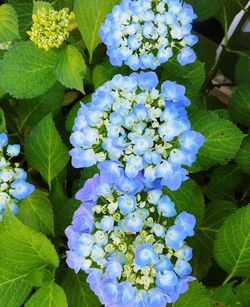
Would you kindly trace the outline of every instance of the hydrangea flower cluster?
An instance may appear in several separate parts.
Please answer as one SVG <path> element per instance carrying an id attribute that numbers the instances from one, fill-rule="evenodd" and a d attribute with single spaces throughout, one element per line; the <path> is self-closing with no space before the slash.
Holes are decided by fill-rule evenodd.
<path id="1" fill-rule="evenodd" d="M 193 20 L 197 17 L 194 13 L 191 5 L 185 3 L 181 0 L 124 0 L 119 4 L 114 7 L 111 14 L 107 15 L 105 22 L 101 26 L 99 33 L 102 40 L 107 46 L 107 53 L 113 66 L 120 66 L 124 63 L 129 66 L 132 70 L 145 69 L 155 69 L 163 63 L 167 62 L 174 54 L 177 54 L 177 60 L 181 65 L 185 65 L 194 62 L 196 58 L 195 54 L 192 48 L 198 41 L 197 36 L 191 34 Z"/>
<path id="2" fill-rule="evenodd" d="M 68 36 L 71 29 L 71 27 L 75 20 L 74 12 L 69 12 L 69 8 L 64 8 L 59 11 L 54 10 L 51 6 L 47 6 L 39 9 L 36 13 L 32 15 L 33 23 L 31 31 L 26 31 L 32 41 L 40 48 L 47 50 L 54 47 L 59 48 Z"/>
<path id="3" fill-rule="evenodd" d="M 169 303 L 174 302 L 188 289 L 188 282 L 195 279 L 190 276 L 192 269 L 189 263 L 192 257 L 192 249 L 185 243 L 186 238 L 194 235 L 195 217 L 185 211 L 178 214 L 172 201 L 165 193 L 164 186 L 171 190 L 179 189 L 183 181 L 188 179 L 188 172 L 184 166 L 191 166 L 196 159 L 196 155 L 204 140 L 203 136 L 191 128 L 186 109 L 190 102 L 185 95 L 185 87 L 170 81 L 165 81 L 160 86 L 156 72 L 147 72 L 133 73 L 129 76 L 117 75 L 97 89 L 93 95 L 90 103 L 81 105 L 75 120 L 70 141 L 74 148 L 70 152 L 72 159 L 72 165 L 76 168 L 90 167 L 97 164 L 100 173 L 86 181 L 83 187 L 75 196 L 83 203 L 74 215 L 72 223 L 65 231 L 68 238 L 67 264 L 77 272 L 82 269 L 87 273 L 90 286 L 105 306 L 120 307 L 153 307 L 157 306 L 164 307 Z M 195 54 L 191 48 L 197 41 L 197 37 L 191 34 L 191 23 L 196 16 L 191 7 L 180 0 L 123 0 L 120 5 L 115 6 L 100 29 L 100 35 L 107 47 L 107 52 L 113 65 L 120 66 L 124 63 L 134 70 L 143 69 L 155 69 L 170 58 L 177 51 L 177 59 L 181 66 L 195 61 Z"/>
<path id="4" fill-rule="evenodd" d="M 78 112 L 70 139 L 71 143 L 74 147 L 70 152 L 72 159 L 72 165 L 77 168 L 89 167 L 106 159 L 117 161 L 120 167 L 124 167 L 126 176 L 132 179 L 137 177 L 139 173 L 143 176 L 146 185 L 150 186 L 160 184 L 172 190 L 177 190 L 183 181 L 188 178 L 188 171 L 182 166 L 190 166 L 196 159 L 196 155 L 204 140 L 203 136 L 191 128 L 185 108 L 191 103 L 185 95 L 185 87 L 177 84 L 176 82 L 166 81 L 159 88 L 157 75 L 153 72 L 141 72 L 140 74 L 134 73 L 129 76 L 116 75 L 102 86 L 93 94 L 91 103 L 82 106 Z"/>
<path id="5" fill-rule="evenodd" d="M 175 302 L 181 293 L 185 292 L 188 287 L 188 282 L 194 280 L 190 275 L 192 269 L 188 261 L 192 258 L 192 249 L 186 244 L 185 239 L 194 235 L 195 217 L 185 211 L 181 213 L 173 220 L 176 215 L 175 205 L 166 195 L 162 195 L 162 189 L 152 189 L 148 191 L 124 193 L 117 186 L 117 180 L 124 180 L 124 173 L 114 175 L 110 167 L 99 175 L 97 174 L 86 182 L 83 188 L 77 193 L 76 198 L 82 201 L 82 206 L 75 212 L 72 223 L 66 230 L 68 241 L 67 264 L 77 272 L 83 270 L 88 273 L 87 281 L 104 306 L 130 306 L 165 307 L 167 303 Z M 110 166 L 115 162 L 109 161 Z"/>
<path id="6" fill-rule="evenodd" d="M 1 133 L 0 136 L 0 221 L 1 221 L 7 205 L 11 211 L 16 214 L 18 210 L 18 206 L 17 205 L 18 201 L 29 196 L 33 191 L 35 187 L 31 184 L 26 181 L 27 177 L 27 173 L 21 168 L 20 168 L 18 163 L 11 163 L 11 159 L 19 155 L 20 149 L 20 145 L 17 144 L 13 145 L 8 144 L 8 138 L 5 133 Z"/>

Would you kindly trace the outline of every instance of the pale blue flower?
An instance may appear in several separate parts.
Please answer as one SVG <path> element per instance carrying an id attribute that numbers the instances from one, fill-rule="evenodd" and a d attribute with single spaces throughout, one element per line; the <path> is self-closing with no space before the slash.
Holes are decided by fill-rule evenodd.
<path id="1" fill-rule="evenodd" d="M 18 144 L 14 144 L 16 145 L 8 145 L 7 150 L 8 151 L 6 151 L 9 156 L 11 157 L 15 157 L 19 155 L 20 151 L 20 145 Z"/>
<path id="2" fill-rule="evenodd" d="M 8 137 L 6 133 L 0 133 L 0 148 L 1 152 L 4 146 L 5 147 L 8 143 Z"/>
<path id="3" fill-rule="evenodd" d="M 162 272 L 158 272 L 158 273 L 156 277 L 156 285 L 160 288 L 164 290 L 165 289 L 168 293 L 169 289 L 171 291 L 173 291 L 175 286 L 177 285 L 178 281 L 177 277 L 174 271 L 170 270 L 166 270 Z"/>
<path id="4" fill-rule="evenodd" d="M 118 197 L 117 200 L 118 205 L 122 214 L 125 215 L 131 212 L 135 209 L 136 205 L 136 201 L 135 196 L 131 195 L 126 195 L 125 193 L 125 195 Z"/>
<path id="5" fill-rule="evenodd" d="M 168 246 L 175 250 L 179 250 L 184 244 L 184 239 L 185 241 L 186 235 L 184 230 L 181 226 L 177 225 L 173 225 L 175 226 L 170 227 L 167 232 L 166 234 L 165 241 Z"/>
<path id="6" fill-rule="evenodd" d="M 137 232 L 141 230 L 143 226 L 144 222 L 142 217 L 136 212 L 132 213 L 130 213 L 126 218 L 125 220 L 126 224 L 126 230 L 130 232 Z"/>
<path id="7" fill-rule="evenodd" d="M 22 179 L 18 179 L 11 184 L 10 194 L 15 198 L 19 200 L 23 199 L 27 197 L 34 191 L 35 187 L 31 184 L 27 182 Z"/>
<path id="8" fill-rule="evenodd" d="M 175 224 L 183 228 L 183 230 L 186 236 L 193 236 L 194 234 L 194 228 L 196 221 L 194 215 L 190 214 L 185 211 L 183 211 L 183 212 L 179 214 L 175 220 Z"/>
<path id="9" fill-rule="evenodd" d="M 175 265 L 174 269 L 177 274 L 182 277 L 190 275 L 192 271 L 192 267 L 191 266 L 186 260 L 182 260 L 178 259 Z"/>
<path id="10" fill-rule="evenodd" d="M 164 195 L 159 201 L 157 204 L 157 209 L 159 213 L 160 214 L 161 214 L 165 217 L 172 217 L 176 215 L 175 205 L 168 196 Z"/>
<path id="11" fill-rule="evenodd" d="M 140 245 L 136 248 L 135 255 L 135 263 L 140 266 L 143 267 L 149 264 L 156 264 L 158 261 L 158 256 L 154 249 L 153 248 L 152 244 L 146 243 L 141 245 Z"/>

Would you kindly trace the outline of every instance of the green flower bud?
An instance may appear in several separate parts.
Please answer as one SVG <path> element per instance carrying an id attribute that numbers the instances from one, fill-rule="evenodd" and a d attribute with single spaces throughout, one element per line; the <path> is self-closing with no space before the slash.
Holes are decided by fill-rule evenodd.
<path id="1" fill-rule="evenodd" d="M 154 222 L 154 221 L 152 217 L 151 217 L 147 218 L 147 220 L 145 222 L 146 225 L 150 227 L 153 226 Z"/>
<path id="2" fill-rule="evenodd" d="M 120 212 L 119 214 L 118 212 L 114 214 L 113 217 L 114 221 L 119 222 L 121 217 Z"/>
<path id="3" fill-rule="evenodd" d="M 123 253 L 125 253 L 127 251 L 127 247 L 126 243 L 121 243 L 118 245 L 118 249 Z"/>
<path id="4" fill-rule="evenodd" d="M 142 230 L 141 229 L 140 234 L 143 239 L 146 239 L 147 235 L 148 237 L 148 232 L 144 230 Z"/>
<path id="5" fill-rule="evenodd" d="M 115 249 L 114 245 L 110 243 L 106 245 L 104 249 L 105 249 L 106 252 L 110 253 L 114 251 Z"/>
<path id="6" fill-rule="evenodd" d="M 48 6 L 49 7 L 43 7 L 36 12 L 36 13 L 32 15 L 33 24 L 31 30 L 32 31 L 26 31 L 32 41 L 40 48 L 47 50 L 54 47 L 59 48 L 65 40 L 69 36 L 69 32 L 74 28 L 75 17 L 73 12 L 69 12 L 69 8 L 64 8 L 59 11 L 55 11 L 52 7 Z"/>
<path id="7" fill-rule="evenodd" d="M 146 242 L 151 243 L 155 242 L 155 238 L 153 234 L 151 234 L 147 236 L 146 241 Z"/>

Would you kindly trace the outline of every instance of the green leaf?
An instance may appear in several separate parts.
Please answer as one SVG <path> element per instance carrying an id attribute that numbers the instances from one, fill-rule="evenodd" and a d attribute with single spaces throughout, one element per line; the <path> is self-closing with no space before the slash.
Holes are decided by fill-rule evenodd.
<path id="1" fill-rule="evenodd" d="M 195 233 L 195 237 L 191 238 L 188 239 L 188 245 L 192 247 L 193 251 L 192 249 L 193 256 L 190 263 L 192 267 L 192 276 L 196 277 L 198 280 L 202 280 L 207 274 L 212 265 L 212 258 L 211 254 L 213 253 L 209 250 L 209 253 L 207 253 L 208 247 L 207 249 L 206 241 L 206 237 L 203 236 L 205 235 L 198 230 Z M 205 245 L 205 250 L 204 248 Z"/>
<path id="2" fill-rule="evenodd" d="M 232 202 L 226 201 L 220 200 L 222 201 L 216 201 L 206 206 L 203 223 L 200 225 L 195 233 L 195 236 L 189 239 L 189 243 L 193 250 L 193 257 L 191 261 L 192 266 L 193 270 L 193 275 L 199 279 L 202 279 L 206 274 L 210 267 L 212 263 L 211 261 L 213 252 L 213 243 L 217 233 L 224 220 L 236 211 L 237 209 L 236 205 Z"/>
<path id="3" fill-rule="evenodd" d="M 19 274 L 14 272 L 14 270 L 10 268 L 6 268 L 5 269 L 3 265 L 0 265 L 0 302 L 1 306 L 12 307 L 18 307 L 22 306 L 22 305 L 32 290 L 32 286 L 27 280 L 28 273 Z M 15 295 L 12 294 L 15 293 Z"/>
<path id="4" fill-rule="evenodd" d="M 190 239 L 192 246 L 197 246 L 196 251 L 197 249 L 197 254 L 202 250 L 206 252 L 207 255 L 212 256 L 213 248 L 213 243 L 215 238 L 218 231 L 225 219 L 234 213 L 237 209 L 236 205 L 231 202 L 222 200 L 220 201 L 216 201 L 207 206 L 205 211 L 203 223 L 199 227 L 195 237 Z"/>
<path id="5" fill-rule="evenodd" d="M 97 46 L 101 41 L 98 33 L 101 23 L 105 20 L 105 16 L 110 13 L 114 5 L 118 4 L 121 1 L 117 0 L 90 0 L 92 1 L 84 0 L 76 0 L 74 4 L 74 11 L 76 18 L 77 24 L 87 48 L 90 56 L 90 64 L 92 61 L 92 56 L 94 51 Z"/>
<path id="6" fill-rule="evenodd" d="M 63 290 L 60 286 L 53 282 L 52 282 L 47 285 L 43 286 L 39 289 L 36 291 L 25 305 L 25 307 L 38 307 L 36 306 L 43 307 L 58 307 L 58 306 L 62 307 L 66 307 L 68 306 L 67 301 L 65 294 Z"/>
<path id="7" fill-rule="evenodd" d="M 250 84 L 244 84 L 237 86 L 234 90 L 234 94 L 230 100 L 229 107 L 229 111 L 232 118 L 237 122 L 244 125 L 249 126 L 250 126 Z"/>
<path id="8" fill-rule="evenodd" d="M 204 211 L 204 198 L 198 186 L 195 181 L 194 181 L 190 179 L 189 180 L 184 182 L 179 190 L 175 191 L 171 191 L 164 187 L 164 191 L 166 195 L 168 195 L 175 204 L 175 207 L 178 213 L 181 213 L 182 211 L 186 211 L 195 215 L 197 219 L 197 225 L 202 222 Z"/>
<path id="9" fill-rule="evenodd" d="M 53 208 L 54 215 L 55 221 L 55 229 L 56 235 L 64 235 L 65 230 L 71 223 L 73 216 L 74 212 L 79 208 L 80 204 L 80 202 L 74 199 L 70 199 L 70 198 L 66 196 L 60 184 L 58 179 L 57 178 L 53 181 L 52 188 L 52 193 L 50 194 L 50 198 Z"/>
<path id="10" fill-rule="evenodd" d="M 237 84 L 246 83 L 250 84 L 250 73 L 249 75 L 250 67 L 250 51 L 244 51 L 246 52 L 241 52 L 235 68 L 235 77 Z"/>
<path id="11" fill-rule="evenodd" d="M 220 201 L 215 201 L 208 205 L 206 208 L 202 225 L 198 228 L 205 233 L 207 237 L 210 241 L 211 242 L 214 240 L 217 233 L 223 222 L 237 210 L 237 206 L 232 202 L 223 200 L 218 200 Z"/>
<path id="12" fill-rule="evenodd" d="M 19 38 L 18 27 L 18 18 L 14 8 L 9 4 L 4 4 L 0 6 L 0 43 L 10 41 Z"/>
<path id="13" fill-rule="evenodd" d="M 5 93 L 6 94 L 4 90 L 0 87 L 0 100 L 3 96 L 4 98 Z"/>
<path id="14" fill-rule="evenodd" d="M 65 292 L 67 296 L 69 307 L 97 307 L 101 306 L 101 304 L 96 296 L 90 288 L 87 282 L 86 281 L 86 277 L 87 277 L 85 273 L 81 271 L 77 274 L 72 270 L 67 270 L 62 281 L 61 285 Z"/>
<path id="15" fill-rule="evenodd" d="M 1 248 L 0 251 L 0 268 L 5 262 L 7 268 L 7 264 L 12 264 L 13 268 L 17 274 L 19 272 L 24 272 L 26 273 L 44 266 L 47 265 L 53 266 L 54 268 L 58 267 L 59 263 L 58 257 L 54 248 L 50 241 L 42 234 L 38 233 L 26 226 L 15 217 L 8 211 L 0 225 L 0 234 L 1 232 L 0 241 Z"/>
<path id="16" fill-rule="evenodd" d="M 221 1 L 215 0 L 211 0 L 208 4 L 207 0 L 189 0 L 188 3 L 192 5 L 195 13 L 198 15 L 199 20 L 204 20 L 209 18 L 213 16 L 222 9 L 223 6 L 226 1 L 227 0 L 219 0 Z"/>
<path id="17" fill-rule="evenodd" d="M 39 232 L 49 235 L 54 234 L 54 228 L 53 213 L 51 204 L 44 192 L 40 191 L 41 190 L 36 189 L 30 196 L 24 199 L 20 202 L 20 206 L 18 214 L 18 218 L 25 224 L 31 228 Z"/>
<path id="18" fill-rule="evenodd" d="M 199 35 L 199 33 L 195 33 L 198 37 L 199 39 L 199 43 L 194 46 L 194 51 L 196 52 L 197 58 L 205 64 L 205 69 L 207 73 L 209 73 L 214 65 L 215 62 L 216 52 L 218 45 L 214 42 L 208 38 L 202 35 Z"/>
<path id="19" fill-rule="evenodd" d="M 218 115 L 218 117 L 224 119 L 231 120 L 230 115 L 228 109 L 216 109 L 212 111 L 214 112 L 214 113 Z"/>
<path id="20" fill-rule="evenodd" d="M 112 79 L 114 75 L 118 74 L 127 75 L 129 70 L 128 69 L 126 66 L 118 67 L 112 66 L 107 58 L 105 61 L 96 65 L 93 70 L 93 74 L 92 77 L 95 88 L 96 89 L 107 81 L 111 80 Z"/>
<path id="21" fill-rule="evenodd" d="M 243 171 L 248 174 L 250 174 L 250 138 L 249 136 L 243 140 L 242 144 L 238 153 L 235 159 L 236 162 L 242 170 Z"/>
<path id="22" fill-rule="evenodd" d="M 21 36 L 24 38 L 26 37 L 26 32 L 30 27 L 32 23 L 32 16 L 33 4 L 33 0 L 11 0 L 7 1 L 15 8 L 18 18 L 19 22 L 19 28 Z"/>
<path id="23" fill-rule="evenodd" d="M 250 294 L 249 296 L 250 290 L 250 283 L 247 283 L 245 284 L 240 285 L 236 288 L 237 302 L 240 307 L 249 307 L 250 305 Z"/>
<path id="24" fill-rule="evenodd" d="M 229 273 L 229 278 L 236 276 L 243 276 L 250 277 L 250 204 L 246 207 L 238 210 L 231 216 L 226 220 L 220 229 L 217 237 L 215 241 L 214 250 L 215 259 L 219 266 Z"/>
<path id="25" fill-rule="evenodd" d="M 29 283 L 35 287 L 40 287 L 54 280 L 54 276 L 53 276 L 52 272 L 47 269 L 38 269 L 40 270 L 35 270 L 30 273 L 28 277 L 28 279 Z"/>
<path id="26" fill-rule="evenodd" d="M 234 291 L 233 287 L 233 283 L 229 283 L 216 288 L 215 290 L 210 297 L 214 301 L 214 305 L 220 303 L 226 306 L 231 307 L 237 306 L 236 303 L 237 300 Z"/>
<path id="27" fill-rule="evenodd" d="M 44 94 L 38 97 L 31 100 L 20 101 L 18 105 L 14 108 L 17 114 L 17 121 L 18 131 L 29 130 L 37 125 L 37 123 L 43 119 L 47 115 L 52 112 L 53 116 L 57 115 L 61 108 L 63 100 L 65 88 L 58 83 L 50 89 Z"/>
<path id="28" fill-rule="evenodd" d="M 202 284 L 196 281 L 194 282 L 189 283 L 189 290 L 180 296 L 180 297 L 174 305 L 176 307 L 212 307 L 212 301 L 211 301 L 205 288 Z"/>
<path id="29" fill-rule="evenodd" d="M 219 195 L 234 190 L 241 182 L 242 177 L 242 173 L 238 166 L 237 166 L 233 164 L 229 164 L 225 166 L 218 166 L 213 172 L 210 178 L 210 181 L 207 187 L 207 191 L 206 195 L 211 199 L 218 199 Z"/>
<path id="30" fill-rule="evenodd" d="M 56 0 L 55 2 L 54 0 L 53 7 L 54 5 L 55 9 L 60 10 L 66 7 L 70 8 L 72 11 L 73 7 L 73 4 L 74 0 Z"/>
<path id="31" fill-rule="evenodd" d="M 6 127 L 6 122 L 4 113 L 1 107 L 0 110 L 0 133 L 5 132 L 7 132 Z"/>
<path id="32" fill-rule="evenodd" d="M 25 151 L 26 157 L 30 165 L 35 169 L 39 171 L 45 181 L 51 186 L 52 179 L 56 177 L 65 167 L 69 159 L 68 149 L 64 144 L 56 128 L 52 118 L 52 114 L 49 114 L 34 128 L 28 136 L 25 141 Z"/>
<path id="33" fill-rule="evenodd" d="M 47 266 L 58 267 L 59 263 L 59 259 L 53 246 L 49 240 L 43 235 L 34 231 L 22 223 L 8 211 L 7 211 L 2 222 L 0 224 L 0 294 L 0 300 L 1 306 L 17 307 L 21 306 L 32 288 L 32 285 L 29 279 L 29 275 L 36 270 L 42 269 Z"/>
<path id="34" fill-rule="evenodd" d="M 83 83 L 82 78 L 83 80 L 84 70 L 86 70 L 86 65 L 84 60 L 81 54 L 78 50 L 78 49 L 71 45 L 68 45 L 61 53 L 58 59 L 58 61 L 55 68 L 55 73 L 58 80 L 65 86 L 71 89 L 76 89 L 84 93 Z"/>
<path id="35" fill-rule="evenodd" d="M 56 78 L 53 69 L 58 57 L 58 52 L 53 49 L 47 51 L 40 49 L 28 40 L 27 42 L 21 42 L 15 45 L 6 52 L 0 64 L 0 79 L 1 87 L 7 92 L 16 98 L 32 98 L 41 95 L 52 87 L 56 83 Z"/>
<path id="36" fill-rule="evenodd" d="M 192 166 L 191 171 L 206 170 L 212 166 L 218 164 L 224 165 L 230 160 L 234 158 L 240 147 L 244 134 L 231 122 L 227 120 L 219 118 L 218 115 L 213 112 L 209 111 L 199 111 L 194 114 L 191 118 L 192 128 L 197 131 L 201 133 L 205 138 L 205 142 L 201 148 L 198 153 L 197 160 Z"/>

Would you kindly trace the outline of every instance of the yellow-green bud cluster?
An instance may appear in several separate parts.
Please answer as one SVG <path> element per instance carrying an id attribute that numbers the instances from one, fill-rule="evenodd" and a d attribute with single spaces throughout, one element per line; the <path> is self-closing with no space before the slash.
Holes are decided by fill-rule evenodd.
<path id="1" fill-rule="evenodd" d="M 69 8 L 64 8 L 59 11 L 57 11 L 50 7 L 44 7 L 39 9 L 36 13 L 32 15 L 33 23 L 31 31 L 26 31 L 32 41 L 40 48 L 47 50 L 55 47 L 57 48 L 61 46 L 64 41 L 69 35 L 70 30 L 71 30 L 75 20 L 74 12 L 69 12 Z"/>

